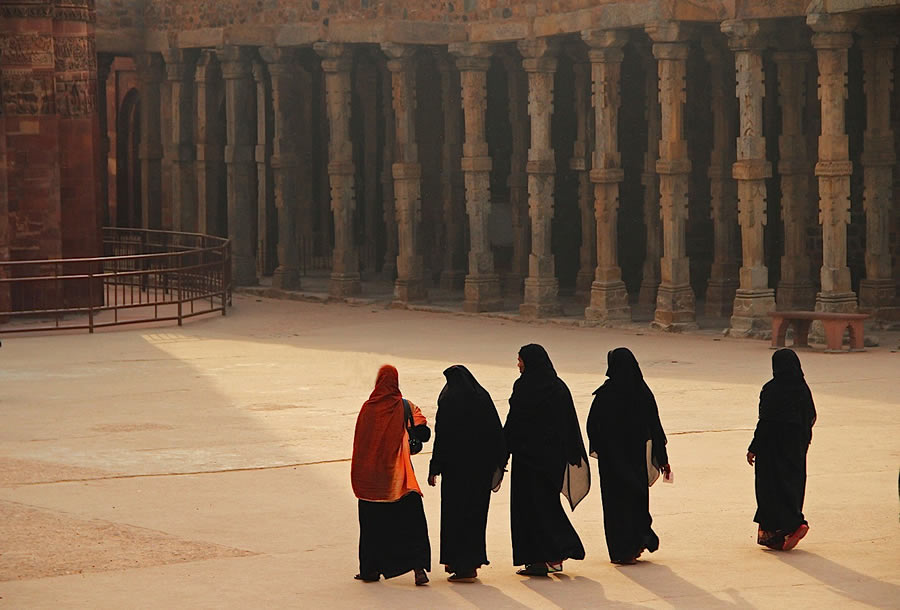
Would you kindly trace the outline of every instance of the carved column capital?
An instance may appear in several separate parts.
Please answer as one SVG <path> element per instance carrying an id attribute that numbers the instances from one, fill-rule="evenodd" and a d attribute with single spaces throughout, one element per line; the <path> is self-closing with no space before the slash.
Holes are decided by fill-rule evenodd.
<path id="1" fill-rule="evenodd" d="M 387 67 L 392 72 L 398 72 L 412 68 L 414 64 L 414 57 L 416 50 L 416 46 L 396 43 L 381 43 L 381 49 L 388 58 Z"/>
<path id="2" fill-rule="evenodd" d="M 555 73 L 557 66 L 557 61 L 558 45 L 555 41 L 545 38 L 536 38 L 538 39 L 522 40 L 517 42 L 517 47 L 523 58 L 523 66 L 526 72 L 541 73 Z"/>
<path id="3" fill-rule="evenodd" d="M 461 70 L 481 70 L 486 71 L 489 67 L 490 63 L 490 59 L 494 52 L 494 46 L 482 43 L 451 43 L 448 47 L 448 51 L 451 55 L 456 57 L 456 65 Z"/>
<path id="4" fill-rule="evenodd" d="M 171 81 L 182 81 L 191 78 L 193 67 L 199 55 L 199 50 L 195 49 L 166 49 L 161 53 L 165 62 L 166 80 Z"/>
<path id="5" fill-rule="evenodd" d="M 735 51 L 746 51 L 761 50 L 767 46 L 768 41 L 762 26 L 758 20 L 726 20 L 721 23 L 720 28 L 723 33 L 727 35 L 729 48 Z"/>
<path id="6" fill-rule="evenodd" d="M 260 47 L 259 52 L 260 56 L 265 63 L 268 64 L 270 74 L 273 75 L 289 72 L 293 73 L 298 69 L 300 62 L 299 49 L 295 47 Z"/>
<path id="7" fill-rule="evenodd" d="M 814 13 L 807 16 L 807 25 L 815 32 L 812 38 L 812 46 L 817 49 L 829 49 L 838 50 L 849 49 L 853 43 L 853 37 L 852 33 L 858 24 L 858 20 L 856 16 L 844 14 L 836 15 Z"/>
<path id="8" fill-rule="evenodd" d="M 621 50 L 628 41 L 628 33 L 624 30 L 612 30 L 593 29 L 581 31 L 581 37 L 591 50 L 592 56 L 595 51 L 606 51 L 617 52 L 621 55 Z"/>
<path id="9" fill-rule="evenodd" d="M 682 43 L 686 42 L 691 38 L 694 28 L 686 23 L 675 21 L 660 21 L 647 24 L 644 29 L 647 34 L 654 43 Z"/>
<path id="10" fill-rule="evenodd" d="M 223 78 L 226 80 L 236 80 L 252 78 L 252 52 L 251 48 L 230 45 L 224 47 L 218 48 L 216 52 L 221 65 Z"/>
<path id="11" fill-rule="evenodd" d="M 321 65 L 323 70 L 327 73 L 344 72 L 349 72 L 352 66 L 352 47 L 341 43 L 323 42 L 318 42 L 313 45 L 313 49 L 322 59 Z"/>

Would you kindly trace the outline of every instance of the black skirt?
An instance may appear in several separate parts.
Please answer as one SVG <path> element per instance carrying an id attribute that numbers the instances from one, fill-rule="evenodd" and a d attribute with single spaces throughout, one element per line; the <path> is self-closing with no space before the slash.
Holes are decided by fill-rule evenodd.
<path id="1" fill-rule="evenodd" d="M 758 507 L 754 519 L 764 531 L 790 533 L 806 522 L 802 509 L 805 497 L 806 473 L 806 461 L 809 439 L 806 429 L 800 425 L 766 421 L 760 421 L 752 450 L 756 449 L 755 478 L 755 488 Z"/>
<path id="2" fill-rule="evenodd" d="M 514 457 L 511 474 L 511 523 L 514 565 L 521 565 L 562 561 L 566 559 L 584 559 L 585 553 L 582 543 L 561 505 L 559 483 L 553 481 L 549 475 Z"/>
<path id="3" fill-rule="evenodd" d="M 461 473 L 448 472 L 443 474 L 441 484 L 441 503 L 440 562 L 452 571 L 467 572 L 487 564 L 485 536 L 491 491 L 490 489 L 491 473 L 484 473 L 480 476 L 471 476 Z"/>
<path id="4" fill-rule="evenodd" d="M 359 523 L 360 527 L 359 556 L 360 574 L 366 577 L 379 574 L 387 578 L 392 578 L 420 568 L 430 571 L 431 559 L 431 552 L 426 520 L 421 496 L 413 492 L 394 502 L 371 502 L 359 499 Z"/>
<path id="5" fill-rule="evenodd" d="M 605 535 L 609 556 L 612 561 L 630 561 L 645 549 L 655 553 L 659 546 L 659 538 L 651 528 L 652 520 L 649 510 L 649 492 L 645 448 L 639 444 L 632 444 L 627 452 L 623 451 L 619 453 L 604 451 L 598 455 Z"/>

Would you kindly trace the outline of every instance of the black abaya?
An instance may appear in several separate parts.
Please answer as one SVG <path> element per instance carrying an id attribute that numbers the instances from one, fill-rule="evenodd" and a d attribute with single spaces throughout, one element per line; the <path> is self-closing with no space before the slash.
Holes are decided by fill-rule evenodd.
<path id="1" fill-rule="evenodd" d="M 435 428 L 435 445 L 430 465 L 429 476 L 441 475 L 441 533 L 440 562 L 454 572 L 466 573 L 488 564 L 485 536 L 491 489 L 498 486 L 508 458 L 499 417 L 489 393 L 481 387 L 465 366 L 457 365 L 444 370 L 447 382 L 439 397 Z"/>
<path id="2" fill-rule="evenodd" d="M 655 398 L 643 379 L 638 363 L 631 352 L 625 348 L 619 348 L 608 353 L 608 381 L 596 390 L 587 423 L 591 455 L 597 458 L 600 478 L 605 533 L 610 560 L 617 562 L 630 562 L 645 549 L 653 552 L 658 549 L 659 539 L 651 527 L 652 518 L 649 512 L 649 496 L 646 442 L 651 439 L 653 462 L 659 467 L 667 465 L 666 438 L 660 422 Z"/>
<path id="3" fill-rule="evenodd" d="M 806 472 L 806 457 L 816 417 L 816 412 L 811 393 L 804 379 L 799 359 L 791 349 L 782 349 L 773 353 L 773 379 L 765 384 L 760 395 L 759 420 L 749 451 L 755 455 L 755 487 L 758 507 L 754 519 L 766 533 L 790 533 L 806 522 L 802 510 L 805 494 Z"/>
<path id="4" fill-rule="evenodd" d="M 567 497 L 573 510 L 589 491 L 590 477 L 585 450 L 571 394 L 563 381 L 559 379 L 545 350 L 539 345 L 531 344 L 522 348 L 519 354 L 524 364 L 524 371 L 515 384 L 510 401 L 510 409 L 504 430 L 508 447 L 513 455 L 512 472 L 511 519 L 514 565 L 534 564 L 584 558 L 584 548 L 560 503 L 559 493 Z"/>
<path id="5" fill-rule="evenodd" d="M 421 496 L 413 491 L 394 502 L 371 502 L 359 499 L 359 522 L 360 528 L 359 551 L 360 574 L 369 577 L 380 574 L 387 578 L 392 578 L 420 568 L 430 571 L 431 553 L 426 520 Z"/>

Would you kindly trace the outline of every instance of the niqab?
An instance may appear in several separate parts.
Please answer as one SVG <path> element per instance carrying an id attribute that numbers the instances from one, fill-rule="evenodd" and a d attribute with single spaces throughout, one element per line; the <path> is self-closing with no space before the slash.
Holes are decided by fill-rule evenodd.
<path id="1" fill-rule="evenodd" d="M 587 494 L 590 488 L 590 473 L 583 441 L 572 396 L 566 384 L 559 378 L 545 349 L 537 344 L 529 344 L 520 349 L 519 354 L 524 364 L 524 370 L 514 385 L 512 395 L 509 400 L 510 408 L 506 425 L 507 446 L 514 455 L 528 461 L 533 468 L 546 473 L 559 482 L 560 491 L 568 500 L 573 510 Z"/>
<path id="2" fill-rule="evenodd" d="M 805 380 L 800 361 L 797 355 L 793 350 L 785 348 L 774 352 L 772 358 L 773 378 L 763 386 L 760 396 L 759 415 L 760 420 L 784 423 L 799 424 L 806 428 L 811 428 L 817 416 L 811 393 Z"/>

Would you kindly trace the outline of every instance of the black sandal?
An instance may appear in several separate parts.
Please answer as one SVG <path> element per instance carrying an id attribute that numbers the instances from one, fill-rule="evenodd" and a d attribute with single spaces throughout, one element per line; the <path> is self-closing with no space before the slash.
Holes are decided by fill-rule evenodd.
<path id="1" fill-rule="evenodd" d="M 379 574 L 362 575 L 364 574 L 355 574 L 354 579 L 369 583 L 373 582 L 377 582 L 381 579 Z"/>
<path id="2" fill-rule="evenodd" d="M 417 569 L 414 571 L 415 575 L 415 586 L 423 586 L 428 584 L 429 579 L 425 570 L 423 569 Z"/>
<path id="3" fill-rule="evenodd" d="M 527 576 L 548 576 L 548 569 L 546 564 L 526 564 L 525 568 L 520 569 L 516 571 L 516 575 Z"/>

